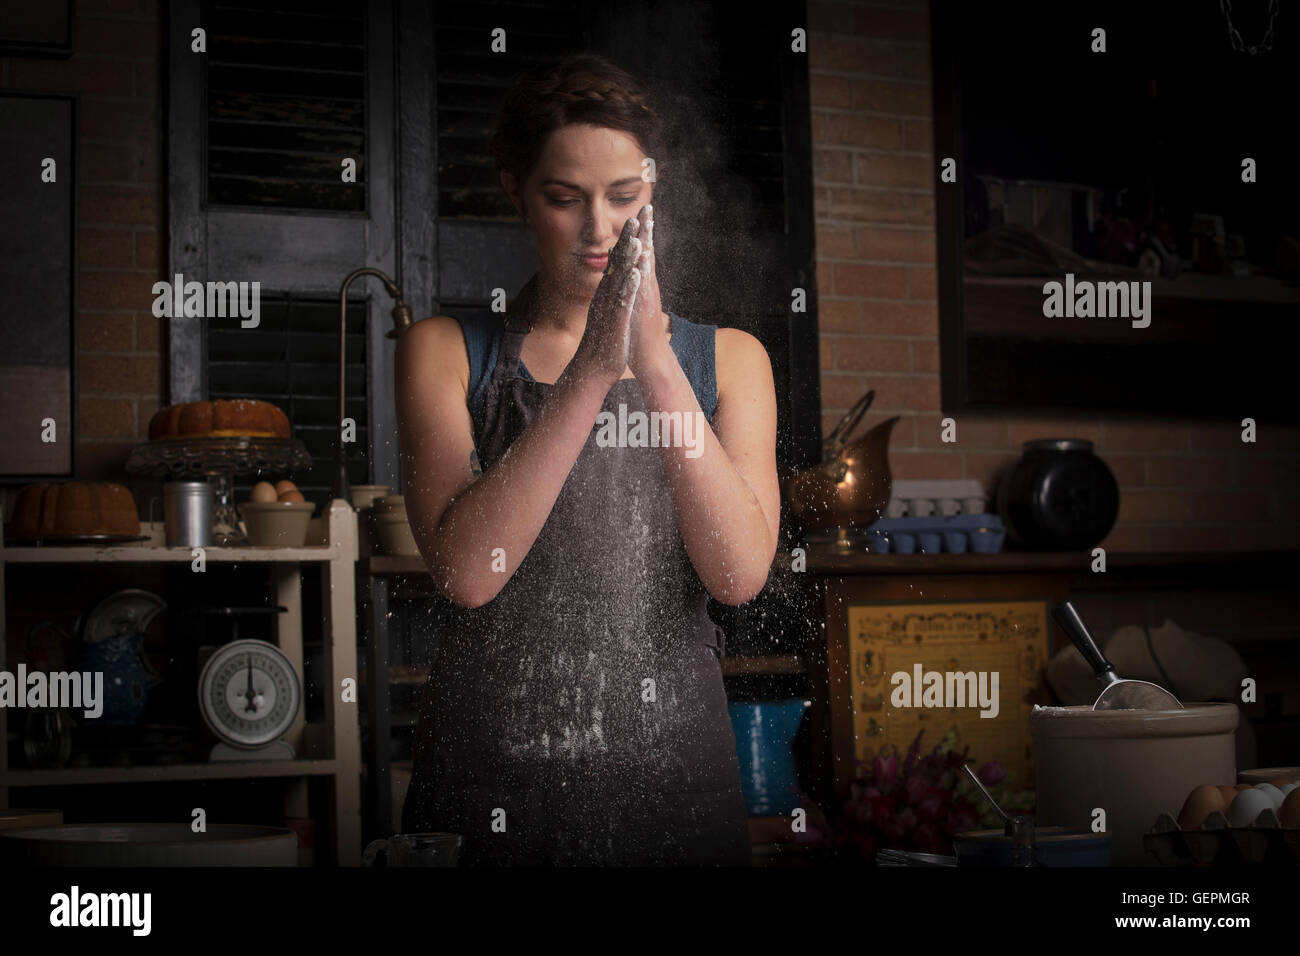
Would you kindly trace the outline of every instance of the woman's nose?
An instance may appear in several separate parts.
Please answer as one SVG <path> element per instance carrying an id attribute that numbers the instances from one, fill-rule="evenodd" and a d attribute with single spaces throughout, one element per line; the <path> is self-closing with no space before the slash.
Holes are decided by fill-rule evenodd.
<path id="1" fill-rule="evenodd" d="M 608 230 L 598 230 L 592 229 L 583 230 L 582 241 L 590 247 L 608 249 L 615 245 L 618 239 L 618 234 L 612 233 Z"/>

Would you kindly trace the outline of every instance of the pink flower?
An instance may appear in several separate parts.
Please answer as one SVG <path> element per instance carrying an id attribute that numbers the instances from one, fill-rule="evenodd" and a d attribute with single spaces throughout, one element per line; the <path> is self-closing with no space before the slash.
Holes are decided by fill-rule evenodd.
<path id="1" fill-rule="evenodd" d="M 916 811 L 920 819 L 928 821 L 938 821 L 948 814 L 949 794 L 938 788 L 930 788 L 925 795 L 916 805 Z"/>
<path id="2" fill-rule="evenodd" d="M 871 801 L 861 801 L 852 807 L 852 815 L 856 822 L 863 826 L 867 826 L 871 824 L 872 820 L 872 806 Z"/>
<path id="3" fill-rule="evenodd" d="M 887 757 L 877 756 L 873 762 L 873 771 L 874 783 L 882 788 L 887 787 L 894 782 L 898 775 L 899 763 L 897 755 L 891 755 Z"/>
<path id="4" fill-rule="evenodd" d="M 982 765 L 979 769 L 977 775 L 982 783 L 988 786 L 996 785 L 1002 781 L 1006 776 L 1005 771 L 999 761 L 991 761 Z"/>
<path id="5" fill-rule="evenodd" d="M 920 823 L 916 829 L 914 836 L 918 849 L 922 852 L 940 854 L 945 854 L 949 852 L 950 848 L 937 827 L 931 823 Z"/>
<path id="6" fill-rule="evenodd" d="M 871 818 L 877 825 L 883 825 L 894 818 L 896 803 L 894 796 L 876 796 L 870 801 L 871 807 Z"/>
<path id="7" fill-rule="evenodd" d="M 902 790 L 903 800 L 909 806 L 916 805 L 925 796 L 929 789 L 929 785 L 925 779 L 919 776 L 913 776 L 905 779 Z"/>
<path id="8" fill-rule="evenodd" d="M 978 828 L 979 818 L 969 803 L 963 802 L 954 804 L 948 816 L 947 829 L 948 834 L 954 834 Z"/>
<path id="9" fill-rule="evenodd" d="M 917 824 L 918 820 L 916 812 L 910 807 L 905 807 L 895 818 L 898 826 L 904 833 L 912 831 Z"/>

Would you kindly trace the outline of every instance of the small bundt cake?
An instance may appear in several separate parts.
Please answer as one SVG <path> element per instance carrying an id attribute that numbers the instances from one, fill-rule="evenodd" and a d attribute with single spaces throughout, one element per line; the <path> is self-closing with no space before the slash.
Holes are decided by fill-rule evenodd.
<path id="1" fill-rule="evenodd" d="M 109 482 L 73 482 L 58 484 L 34 483 L 22 487 L 16 496 L 12 520 L 5 536 L 23 539 L 101 534 L 139 535 L 140 525 L 133 494 L 125 485 Z"/>
<path id="2" fill-rule="evenodd" d="M 280 408 L 269 402 L 250 399 L 199 401 L 167 406 L 155 413 L 150 422 L 148 436 L 150 441 L 196 438 L 236 437 L 290 438 L 291 434 L 288 418 Z"/>

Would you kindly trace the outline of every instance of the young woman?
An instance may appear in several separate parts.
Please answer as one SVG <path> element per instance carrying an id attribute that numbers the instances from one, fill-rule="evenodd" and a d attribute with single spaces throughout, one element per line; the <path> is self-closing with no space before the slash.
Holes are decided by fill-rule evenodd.
<path id="1" fill-rule="evenodd" d="M 492 145 L 502 186 L 533 230 L 540 268 L 510 305 L 505 321 L 480 323 L 436 317 L 419 322 L 400 340 L 396 358 L 398 419 L 407 512 L 423 558 L 454 611 L 425 691 L 402 830 L 460 832 L 463 864 L 749 864 L 747 820 L 721 674 L 722 632 L 707 616 L 707 595 L 732 606 L 752 599 L 764 586 L 777 543 L 779 496 L 775 459 L 775 396 L 770 362 L 758 340 L 741 331 L 694 323 L 662 309 L 658 290 L 648 157 L 664 170 L 658 118 L 634 78 L 600 57 L 574 56 L 521 82 L 506 99 Z"/>

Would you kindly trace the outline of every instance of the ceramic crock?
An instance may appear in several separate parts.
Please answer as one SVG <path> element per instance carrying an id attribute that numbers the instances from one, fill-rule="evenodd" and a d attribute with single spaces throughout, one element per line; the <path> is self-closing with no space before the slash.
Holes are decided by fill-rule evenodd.
<path id="1" fill-rule="evenodd" d="M 1233 703 L 1186 703 L 1183 710 L 1125 710 L 1093 711 L 1090 705 L 1033 708 L 1029 720 L 1032 741 L 1037 802 L 1036 819 L 1040 826 L 1092 827 L 1103 811 L 1105 828 L 1113 834 L 1111 865 L 1122 866 L 1157 865 L 1157 861 L 1142 847 L 1142 835 L 1149 832 L 1162 812 L 1177 816 L 1189 792 L 1199 784 L 1229 785 L 1236 783 L 1235 734 L 1241 714 Z"/>

